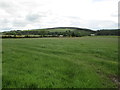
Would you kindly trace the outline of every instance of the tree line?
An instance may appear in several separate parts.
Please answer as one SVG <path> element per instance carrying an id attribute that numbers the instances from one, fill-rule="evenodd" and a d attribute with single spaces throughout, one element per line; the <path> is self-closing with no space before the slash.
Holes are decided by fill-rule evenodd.
<path id="1" fill-rule="evenodd" d="M 51 30 L 22 30 L 24 31 L 18 30 L 4 32 L 2 33 L 2 37 L 5 38 L 9 38 L 7 37 L 11 38 L 14 37 L 12 38 L 21 37 L 29 38 L 32 37 L 37 37 L 35 38 L 40 37 L 62 37 L 60 36 L 65 37 L 78 37 L 87 36 L 91 36 L 91 34 L 98 35 L 96 36 L 107 35 L 112 35 L 117 36 L 118 34 L 118 30 L 100 30 L 94 31 L 90 30 L 86 30 L 82 29 L 84 30 L 78 30 L 80 29 L 72 30 L 73 29 L 61 32 L 59 31 L 54 31 L 54 32 Z"/>

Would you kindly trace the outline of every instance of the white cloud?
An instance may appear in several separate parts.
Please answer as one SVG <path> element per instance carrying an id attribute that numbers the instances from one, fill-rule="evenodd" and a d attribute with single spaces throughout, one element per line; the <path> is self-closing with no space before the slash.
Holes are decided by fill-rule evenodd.
<path id="1" fill-rule="evenodd" d="M 111 28 L 117 28 L 118 14 L 118 0 L 0 0 L 0 30 L 11 29 L 25 29 L 42 28 L 51 27 L 70 26 L 81 27 L 94 29 Z"/>

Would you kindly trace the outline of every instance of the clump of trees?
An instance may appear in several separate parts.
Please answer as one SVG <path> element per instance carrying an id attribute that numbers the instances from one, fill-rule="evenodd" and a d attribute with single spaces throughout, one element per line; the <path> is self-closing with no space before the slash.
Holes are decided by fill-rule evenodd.
<path id="1" fill-rule="evenodd" d="M 118 31 L 120 30 L 98 30 L 97 32 L 96 30 L 96 35 L 113 35 L 118 36 Z"/>

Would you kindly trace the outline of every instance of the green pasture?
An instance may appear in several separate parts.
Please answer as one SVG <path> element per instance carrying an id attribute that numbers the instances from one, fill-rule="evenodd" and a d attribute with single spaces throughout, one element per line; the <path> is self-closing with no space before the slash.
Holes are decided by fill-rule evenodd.
<path id="1" fill-rule="evenodd" d="M 117 86 L 118 61 L 118 40 L 116 36 L 87 36 L 89 37 L 67 38 L 33 38 L 11 39 L 3 39 L 2 42 L 2 70 L 3 68 L 2 76 L 2 80 L 3 88 L 116 88 Z"/>

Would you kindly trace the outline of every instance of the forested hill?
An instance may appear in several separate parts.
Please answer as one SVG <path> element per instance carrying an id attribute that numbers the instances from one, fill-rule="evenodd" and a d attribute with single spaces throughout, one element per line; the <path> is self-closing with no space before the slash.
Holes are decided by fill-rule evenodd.
<path id="1" fill-rule="evenodd" d="M 92 34 L 97 35 L 118 35 L 118 29 L 113 29 L 115 30 L 111 29 L 113 30 L 109 29 L 99 30 L 95 31 L 90 29 L 83 28 L 71 27 L 54 27 L 56 28 L 51 28 L 39 29 L 25 30 L 14 30 L 1 33 L 4 35 L 20 35 L 18 36 L 23 35 L 39 35 L 40 36 L 41 34 L 42 37 L 46 37 L 50 36 L 53 37 L 51 36 L 56 37 L 61 35 L 64 36 L 69 36 L 70 38 L 70 36 L 74 37 L 89 36 L 94 35 Z"/>

